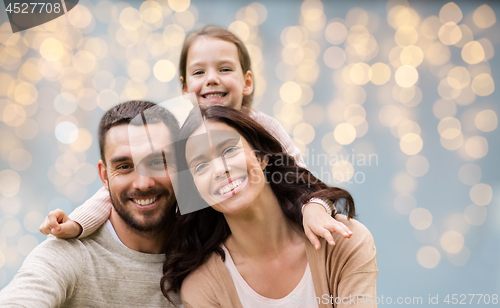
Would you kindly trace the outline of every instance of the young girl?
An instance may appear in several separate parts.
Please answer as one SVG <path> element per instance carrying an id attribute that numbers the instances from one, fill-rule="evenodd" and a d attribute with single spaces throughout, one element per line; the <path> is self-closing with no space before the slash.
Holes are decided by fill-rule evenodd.
<path id="1" fill-rule="evenodd" d="M 180 189 L 190 193 L 195 203 L 202 199 L 212 206 L 179 217 L 165 243 L 167 249 L 162 282 L 162 290 L 167 299 L 170 291 L 181 291 L 181 297 L 185 307 L 243 307 L 282 308 L 297 307 L 306 308 L 338 306 L 345 307 L 376 307 L 376 279 L 378 271 L 376 261 L 376 249 L 370 232 L 359 222 L 343 215 L 336 216 L 355 232 L 351 239 L 343 239 L 336 233 L 336 246 L 323 245 L 320 251 L 315 251 L 305 239 L 301 224 L 300 204 L 312 196 L 335 201 L 345 197 L 348 217 L 355 216 L 354 200 L 346 190 L 329 187 L 316 178 L 305 168 L 298 168 L 293 158 L 286 154 L 276 139 L 246 114 L 223 106 L 201 107 L 201 117 L 196 112 L 190 115 L 181 129 L 181 141 L 175 150 L 179 169 L 191 171 L 178 175 Z M 208 133 L 211 143 L 205 146 L 199 142 L 199 133 Z M 233 193 L 225 193 L 229 182 L 239 182 Z M 272 180 L 276 178 L 287 179 L 282 181 Z"/>
<path id="2" fill-rule="evenodd" d="M 219 27 L 207 26 L 200 31 L 192 33 L 186 39 L 182 49 L 179 66 L 184 93 L 195 93 L 200 105 L 222 105 L 239 110 L 244 106 L 250 108 L 254 87 L 249 54 L 241 40 L 228 30 Z M 40 227 L 40 231 L 45 234 L 51 234 L 61 238 L 84 237 L 92 233 L 107 220 L 112 205 L 109 198 L 109 193 L 102 187 L 97 193 L 74 211 L 69 217 L 61 210 L 57 210 L 50 213 Z M 337 221 L 330 216 L 335 211 L 334 206 L 329 201 L 316 198 L 303 205 L 304 225 L 305 234 L 317 250 L 321 247 L 317 235 L 325 238 L 329 244 L 335 245 L 331 232 L 337 232 L 345 237 L 350 237 L 352 233 L 343 223 Z M 261 125 L 277 139 L 288 153 L 296 160 L 299 166 L 305 167 L 299 151 L 292 143 L 291 139 L 278 121 L 258 111 L 248 109 L 251 117 Z"/>

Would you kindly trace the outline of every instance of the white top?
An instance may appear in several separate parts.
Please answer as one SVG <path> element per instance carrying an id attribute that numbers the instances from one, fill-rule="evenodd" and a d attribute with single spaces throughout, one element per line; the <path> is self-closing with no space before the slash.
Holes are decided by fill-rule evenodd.
<path id="1" fill-rule="evenodd" d="M 287 308 L 291 307 L 312 308 L 318 308 L 318 305 L 311 273 L 309 263 L 307 264 L 305 272 L 302 278 L 298 284 L 290 294 L 280 299 L 273 299 L 265 297 L 259 294 L 251 288 L 238 271 L 226 247 L 222 245 L 224 251 L 226 256 L 224 264 L 235 286 L 241 303 L 244 308 L 253 308 L 257 307 L 262 308 Z"/>

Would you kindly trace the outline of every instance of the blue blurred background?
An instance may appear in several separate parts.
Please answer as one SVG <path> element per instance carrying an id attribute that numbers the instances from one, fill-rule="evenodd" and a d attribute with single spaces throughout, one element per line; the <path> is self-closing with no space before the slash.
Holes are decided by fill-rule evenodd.
<path id="1" fill-rule="evenodd" d="M 185 34 L 209 24 L 230 28 L 244 41 L 251 54 L 256 85 L 253 107 L 279 119 L 301 151 L 309 168 L 327 183 L 347 189 L 354 197 L 359 220 L 369 228 L 376 241 L 379 267 L 378 296 L 395 303 L 398 297 L 422 297 L 422 306 L 429 305 L 428 298 L 438 296 L 441 305 L 448 294 L 500 294 L 500 227 L 498 93 L 495 89 L 499 65 L 495 52 L 500 46 L 500 27 L 496 19 L 500 5 L 492 1 L 260 1 L 96 1 L 83 0 L 64 16 L 34 28 L 13 34 L 4 9 L 0 14 L 0 287 L 8 284 L 32 249 L 46 238 L 37 229 L 48 211 L 60 208 L 69 213 L 101 187 L 96 168 L 98 158 L 97 125 L 104 112 L 121 101 L 143 99 L 161 102 L 181 94 L 177 64 Z M 486 296 L 478 305 L 486 305 Z"/>

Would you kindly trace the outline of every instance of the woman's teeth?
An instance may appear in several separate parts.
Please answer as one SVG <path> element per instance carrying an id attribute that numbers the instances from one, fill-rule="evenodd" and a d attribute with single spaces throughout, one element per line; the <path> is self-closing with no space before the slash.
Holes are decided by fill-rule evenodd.
<path id="1" fill-rule="evenodd" d="M 231 191 L 240 185 L 241 185 L 242 181 L 243 180 L 236 180 L 231 183 L 221 188 L 218 192 L 219 196 L 220 195 L 227 193 Z"/>
<path id="2" fill-rule="evenodd" d="M 155 198 L 147 199 L 132 199 L 134 202 L 140 205 L 148 205 L 154 203 L 157 199 L 157 197 L 153 197 Z"/>
<path id="3" fill-rule="evenodd" d="M 220 98 L 225 96 L 225 93 L 210 93 L 212 94 L 206 94 L 202 96 L 205 98 Z"/>

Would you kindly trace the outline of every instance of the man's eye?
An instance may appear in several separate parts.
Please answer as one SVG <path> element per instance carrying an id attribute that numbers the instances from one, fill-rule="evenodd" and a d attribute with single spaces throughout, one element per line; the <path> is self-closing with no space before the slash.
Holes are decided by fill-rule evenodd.
<path id="1" fill-rule="evenodd" d="M 131 168 L 131 166 L 127 164 L 122 164 L 124 165 L 120 165 L 115 169 L 122 170 L 126 170 Z"/>
<path id="2" fill-rule="evenodd" d="M 224 149 L 223 156 L 230 156 L 230 155 L 235 153 L 238 149 L 237 147 L 231 147 L 227 148 L 225 151 Z"/>

